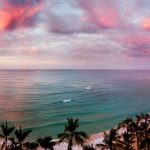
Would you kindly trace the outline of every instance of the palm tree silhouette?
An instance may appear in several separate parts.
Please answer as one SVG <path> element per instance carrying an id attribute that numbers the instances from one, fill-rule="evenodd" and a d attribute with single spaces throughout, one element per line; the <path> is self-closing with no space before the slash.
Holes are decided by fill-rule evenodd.
<path id="1" fill-rule="evenodd" d="M 124 120 L 120 123 L 118 125 L 117 129 L 123 128 L 127 128 L 130 124 L 134 122 L 132 118 L 128 118 Z"/>
<path id="2" fill-rule="evenodd" d="M 44 150 L 51 149 L 49 150 L 54 150 L 53 146 L 55 145 L 55 142 L 52 141 L 52 137 L 50 136 L 48 136 L 44 138 L 38 138 L 37 141 L 40 145 L 42 147 L 46 149 Z"/>
<path id="3" fill-rule="evenodd" d="M 107 148 L 105 149 L 115 150 L 116 148 L 117 145 L 118 147 L 118 141 L 120 137 L 117 132 L 117 129 L 111 129 L 109 133 L 104 132 L 104 139 L 102 144 L 97 144 L 98 147 Z"/>
<path id="4" fill-rule="evenodd" d="M 140 137 L 142 130 L 141 125 L 140 127 L 139 123 L 132 122 L 128 127 L 128 131 L 129 129 L 131 133 L 134 137 L 134 134 L 136 139 L 137 150 L 141 149 L 139 148 L 140 146 L 141 137 Z"/>
<path id="5" fill-rule="evenodd" d="M 79 126 L 79 119 L 67 118 L 67 122 L 68 120 L 66 127 L 65 125 L 65 129 L 63 133 L 59 134 L 58 133 L 58 138 L 60 138 L 60 141 L 58 142 L 61 142 L 65 140 L 68 140 L 69 141 L 68 146 L 68 150 L 72 150 L 72 145 L 75 143 L 80 144 L 83 148 L 83 144 L 88 137 L 86 133 L 84 132 L 82 132 L 76 131 Z"/>
<path id="6" fill-rule="evenodd" d="M 134 150 L 134 147 L 133 149 L 132 145 L 135 141 L 133 140 L 135 139 L 134 134 L 133 134 L 127 129 L 128 130 L 124 133 L 123 134 L 123 140 L 122 145 L 124 145 L 124 148 L 128 150 Z"/>
<path id="7" fill-rule="evenodd" d="M 142 113 L 140 115 L 136 115 L 136 122 L 139 122 L 143 119 L 145 119 L 146 115 Z"/>
<path id="8" fill-rule="evenodd" d="M 139 120 L 140 130 L 141 128 L 140 132 L 141 130 L 140 135 L 140 148 L 143 148 L 144 145 L 145 150 L 149 150 L 150 148 L 150 133 L 149 118 L 150 118 L 149 114 L 144 114 L 146 115 L 142 114 L 141 114 L 143 121 L 141 119 L 141 123 Z"/>
<path id="9" fill-rule="evenodd" d="M 23 148 L 23 144 L 22 146 L 23 142 L 32 131 L 32 130 L 23 131 L 20 125 L 20 128 L 15 130 L 15 135 L 18 141 L 20 150 L 24 149 Z"/>
<path id="10" fill-rule="evenodd" d="M 15 128 L 16 127 L 9 127 L 7 122 L 4 124 L 0 125 L 2 131 L 2 135 L 0 135 L 1 137 L 5 138 L 5 142 L 4 140 L 5 144 L 4 144 L 6 148 L 6 150 L 8 149 L 7 144 L 9 135 L 12 133 Z M 3 146 L 2 145 L 2 147 L 3 147 Z"/>

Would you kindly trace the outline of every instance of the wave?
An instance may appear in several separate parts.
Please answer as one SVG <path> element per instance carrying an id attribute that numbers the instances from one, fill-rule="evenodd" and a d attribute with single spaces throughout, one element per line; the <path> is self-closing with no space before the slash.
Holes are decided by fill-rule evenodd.
<path id="1" fill-rule="evenodd" d="M 65 103 L 67 102 L 71 102 L 73 100 L 71 99 L 65 99 L 61 101 Z"/>

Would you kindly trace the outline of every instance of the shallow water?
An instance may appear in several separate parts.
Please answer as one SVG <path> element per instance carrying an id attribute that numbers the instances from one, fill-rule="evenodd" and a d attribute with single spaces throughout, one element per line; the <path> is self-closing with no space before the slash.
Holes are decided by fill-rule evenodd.
<path id="1" fill-rule="evenodd" d="M 0 120 L 3 121 L 7 120 L 16 125 L 22 125 L 26 129 L 34 129 L 29 138 L 34 139 L 40 136 L 53 135 L 55 138 L 58 133 L 63 132 L 65 122 L 67 117 L 72 117 L 79 118 L 81 123 L 79 128 L 89 133 L 96 133 L 115 126 L 120 120 L 133 116 L 138 113 L 145 112 L 145 113 L 150 111 L 150 71 L 136 71 L 102 70 L 100 71 L 92 70 L 25 70 L 1 70 L 0 73 Z"/>

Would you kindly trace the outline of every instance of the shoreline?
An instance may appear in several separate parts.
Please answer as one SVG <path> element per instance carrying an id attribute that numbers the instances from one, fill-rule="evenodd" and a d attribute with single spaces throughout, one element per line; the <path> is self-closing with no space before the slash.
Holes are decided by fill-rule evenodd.
<path id="1" fill-rule="evenodd" d="M 99 133 L 89 135 L 89 137 L 86 141 L 85 143 L 89 145 L 93 145 L 95 148 L 96 144 L 102 143 L 101 142 L 103 141 L 104 137 L 104 136 L 103 132 Z M 67 150 L 68 145 L 67 142 L 60 142 L 62 143 L 58 143 L 54 146 L 54 150 Z M 79 145 L 75 144 L 77 145 L 74 145 L 72 150 L 83 150 L 83 148 Z M 1 147 L 4 141 L 4 139 L 2 138 L 0 138 L 0 147 Z M 38 150 L 43 150 L 45 149 L 39 146 L 37 149 Z M 9 139 L 8 141 L 8 146 L 12 145 L 11 144 L 11 142 Z M 53 141 L 57 142 L 59 140 L 57 139 L 53 139 Z M 107 132 L 110 130 L 105 131 Z"/>
<path id="2" fill-rule="evenodd" d="M 102 131 L 101 133 L 97 133 L 95 134 L 89 135 L 89 137 L 86 141 L 85 143 L 88 145 L 93 145 L 95 148 L 96 144 L 102 143 L 103 139 L 104 139 L 104 135 Z M 62 142 L 58 144 L 57 143 L 54 147 L 54 150 L 67 150 L 68 145 L 67 142 Z M 73 144 L 72 150 L 82 150 L 84 149 L 80 146 L 82 145 L 76 145 L 78 144 L 74 145 Z M 37 150 L 44 150 L 44 148 L 40 147 L 38 147 Z M 56 141 L 55 140 L 57 141 L 59 139 L 55 139 L 52 141 Z M 106 132 L 110 131 L 108 130 L 106 131 L 104 132 Z"/>
<path id="3" fill-rule="evenodd" d="M 89 135 L 89 138 L 86 140 L 85 145 L 92 145 L 95 149 L 96 147 L 96 145 L 102 143 L 103 143 L 104 137 L 104 132 L 109 133 L 110 129 L 107 130 L 99 133 Z M 57 143 L 54 147 L 54 150 L 67 150 L 68 145 L 67 142 L 62 142 L 58 144 Z M 80 146 L 82 145 L 78 145 L 76 144 L 72 146 L 72 150 L 82 150 L 84 149 Z M 120 134 L 121 134 L 126 130 L 122 128 L 123 129 L 119 129 L 118 132 Z M 37 150 L 44 150 L 44 148 L 40 147 L 38 147 Z M 58 141 L 58 139 L 54 139 L 53 141 Z"/>
<path id="4" fill-rule="evenodd" d="M 89 145 L 94 147 L 95 149 L 96 150 L 102 150 L 99 148 L 95 146 L 98 144 L 102 144 L 104 139 L 104 132 L 109 133 L 110 129 L 99 133 L 89 135 L 89 138 L 85 141 L 85 145 Z M 52 148 L 54 148 L 54 150 L 67 150 L 68 146 L 68 143 L 64 141 L 60 143 L 57 143 L 57 141 L 60 139 L 53 139 L 52 141 L 56 142 L 56 145 Z M 83 150 L 83 147 L 80 145 L 78 145 L 76 144 L 72 146 L 72 150 Z M 118 130 L 118 134 L 120 135 L 126 131 L 126 129 L 125 128 L 121 128 Z M 38 150 L 46 150 L 40 146 L 39 146 L 35 149 Z M 0 147 L 2 146 L 4 139 L 0 138 Z M 8 146 L 11 146 L 11 142 L 12 141 L 8 140 Z M 136 145 L 134 142 L 134 147 L 136 147 Z M 4 148 L 0 150 L 5 150 L 5 148 Z"/>
<path id="5" fill-rule="evenodd" d="M 108 128 L 108 130 L 99 133 L 88 135 L 88 139 L 85 140 L 84 144 L 87 145 L 92 146 L 96 149 L 94 150 L 98 150 L 101 148 L 97 148 L 97 144 L 103 144 L 103 139 L 104 141 L 105 136 L 104 132 L 107 134 L 109 134 L 111 130 L 110 128 L 109 130 Z M 68 146 L 68 142 L 66 141 L 64 141 L 60 143 L 59 142 L 58 143 L 59 139 L 53 139 L 52 141 L 56 143 L 54 147 L 53 145 L 54 150 L 67 150 Z M 116 126 L 113 128 L 112 129 L 118 129 L 117 130 L 117 132 L 116 132 L 119 136 L 122 136 L 126 131 L 127 133 L 127 127 L 125 126 L 121 126 L 121 128 L 117 128 L 117 126 Z M 72 150 L 83 150 L 83 147 L 81 145 L 75 144 L 72 146 Z M 148 126 L 146 127 L 150 128 L 150 113 L 148 113 L 148 116 L 147 120 Z M 0 148 L 4 143 L 4 138 L 0 138 Z M 144 120 L 143 118 L 138 121 L 139 125 L 140 125 L 140 124 L 145 122 L 145 118 Z M 7 150 L 10 150 L 11 144 L 11 140 L 8 140 L 8 145 L 9 149 Z M 136 144 L 136 139 L 134 139 L 135 141 L 132 146 L 136 149 L 135 150 L 137 149 Z M 39 146 L 35 149 L 38 150 L 43 150 L 45 149 Z M 4 146 L 3 149 L 1 148 L 1 150 L 6 150 Z M 26 141 L 26 139 L 24 143 L 28 142 Z M 122 141 L 122 137 L 121 137 L 121 141 Z M 29 142 L 31 142 L 30 140 Z"/>

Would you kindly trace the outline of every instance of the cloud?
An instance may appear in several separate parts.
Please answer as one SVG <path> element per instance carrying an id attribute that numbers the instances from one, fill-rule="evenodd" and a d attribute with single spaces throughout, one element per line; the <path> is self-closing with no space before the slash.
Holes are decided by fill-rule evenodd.
<path id="1" fill-rule="evenodd" d="M 95 24 L 99 27 L 106 29 L 111 28 L 117 28 L 121 23 L 121 18 L 119 12 L 117 8 L 112 2 L 113 1 L 107 0 L 92 0 L 94 1 L 88 0 L 79 0 L 80 5 L 85 12 L 85 17 L 87 17 L 87 21 L 89 21 Z"/>
<path id="2" fill-rule="evenodd" d="M 18 28 L 28 26 L 32 26 L 34 24 L 36 15 L 43 9 L 44 5 L 42 1 L 32 0 L 34 1 L 23 0 L 25 1 L 13 0 L 5 0 L 7 1 L 2 1 L 0 2 L 2 6 L 0 9 L 0 31 L 7 30 L 15 29 Z"/>
<path id="3" fill-rule="evenodd" d="M 146 30 L 149 30 L 150 32 L 150 16 L 149 18 L 145 18 L 142 23 L 142 27 Z"/>
<path id="4" fill-rule="evenodd" d="M 140 32 L 137 32 L 136 35 L 131 32 L 131 33 L 126 34 L 119 38 L 120 42 L 121 44 L 122 42 L 122 46 L 126 47 L 125 55 L 129 58 L 136 59 L 141 60 L 139 59 L 146 60 L 150 60 L 150 37 L 148 33 L 142 32 L 144 33 Z"/>
<path id="5" fill-rule="evenodd" d="M 44 26 L 50 32 L 63 34 L 84 33 L 92 33 L 101 32 L 102 30 L 115 29 L 120 30 L 124 30 L 125 28 L 129 30 L 133 30 L 134 28 L 138 28 L 139 30 L 143 28 L 149 31 L 149 17 L 145 17 L 149 14 L 149 10 L 145 4 L 150 3 L 147 1 L 143 2 L 135 0 L 132 1 L 128 0 L 124 1 L 112 0 L 87 0 L 67 1 L 69 0 L 64 1 L 58 0 L 57 2 L 53 0 L 48 1 L 44 0 L 31 0 L 33 1 L 27 0 L 5 0 L 7 1 L 0 0 L 1 7 L 0 10 L 0 31 L 16 29 L 24 27 L 31 27 L 34 25 L 38 26 L 39 24 L 43 24 L 43 28 Z"/>
<path id="6" fill-rule="evenodd" d="M 48 29 L 50 32 L 62 34 L 69 34 L 77 32 L 80 32 L 81 28 L 81 24 L 79 23 L 79 19 L 76 15 L 72 14 L 68 14 L 67 16 L 63 15 L 65 16 L 59 16 L 51 12 L 51 14 L 50 12 L 48 16 L 49 18 Z M 72 25 L 71 27 L 71 23 L 72 23 L 76 25 Z"/>
<path id="7" fill-rule="evenodd" d="M 128 68 L 129 65 L 132 68 L 138 68 L 138 65 L 147 63 L 150 57 L 149 50 L 149 37 L 146 33 L 136 35 L 128 34 L 124 34 L 117 32 L 112 33 L 111 30 L 100 33 L 91 33 L 93 34 L 85 33 L 63 34 L 50 34 L 40 28 L 31 29 L 20 30 L 16 30 L 15 32 L 7 33 L 3 34 L 0 40 L 0 68 L 4 67 L 6 61 L 7 67 L 11 66 L 15 67 L 34 68 L 51 68 L 103 68 Z"/>
<path id="8" fill-rule="evenodd" d="M 48 6 L 46 10 L 47 11 L 46 16 L 46 20 L 48 20 L 48 26 L 51 32 L 63 34 L 81 33 L 89 33 L 100 32 L 101 29 L 109 29 L 118 28 L 123 25 L 122 24 L 122 20 L 119 11 L 115 5 L 111 0 L 99 0 L 101 1 L 96 0 L 90 1 L 92 0 L 79 0 L 75 2 L 64 2 L 63 5 L 68 4 L 67 6 L 69 7 L 65 8 L 61 8 L 64 9 L 75 9 L 75 10 L 69 13 L 69 12 L 61 13 L 61 14 L 56 11 L 59 7 L 59 10 L 62 6 L 62 3 L 57 3 L 54 10 L 53 8 L 52 10 L 53 5 L 46 5 Z"/>
<path id="9" fill-rule="evenodd" d="M 47 26 L 48 26 L 51 32 L 63 34 L 82 33 L 92 33 L 101 32 L 104 30 L 109 30 L 113 29 L 118 30 L 122 30 L 126 29 L 130 30 L 135 28 L 139 28 L 139 26 L 141 19 L 145 16 L 141 16 L 144 14 L 145 15 L 146 13 L 139 9 L 139 3 L 134 0 L 132 2 L 129 0 L 124 1 L 110 0 L 78 0 L 76 1 L 64 1 L 58 2 L 56 6 L 54 5 L 48 5 L 47 3 L 47 14 L 46 12 L 48 22 Z M 60 10 L 60 12 L 56 10 L 58 10 L 59 9 L 65 9 L 65 11 Z M 69 11 L 72 10 L 74 11 Z"/>
<path id="10" fill-rule="evenodd" d="M 0 10 L 0 31 L 6 29 L 9 25 L 11 21 L 11 15 L 5 11 L 4 10 Z"/>
<path id="11" fill-rule="evenodd" d="M 138 68 L 139 65 L 145 67 L 144 65 L 148 63 L 150 58 L 149 14 L 148 16 L 149 11 L 146 0 L 142 1 L 134 0 L 132 2 L 129 0 L 124 1 L 116 0 L 79 0 L 75 1 L 65 0 L 58 0 L 57 2 L 54 0 L 47 1 L 43 0 L 5 0 L 0 0 L 1 7 L 0 8 L 0 66 L 5 66 L 5 61 L 8 66 L 12 64 L 17 65 L 21 63 L 23 67 L 35 68 L 42 67 L 59 68 L 127 68 L 131 65 L 131 68 Z M 6 31 L 8 32 L 1 32 Z"/>

